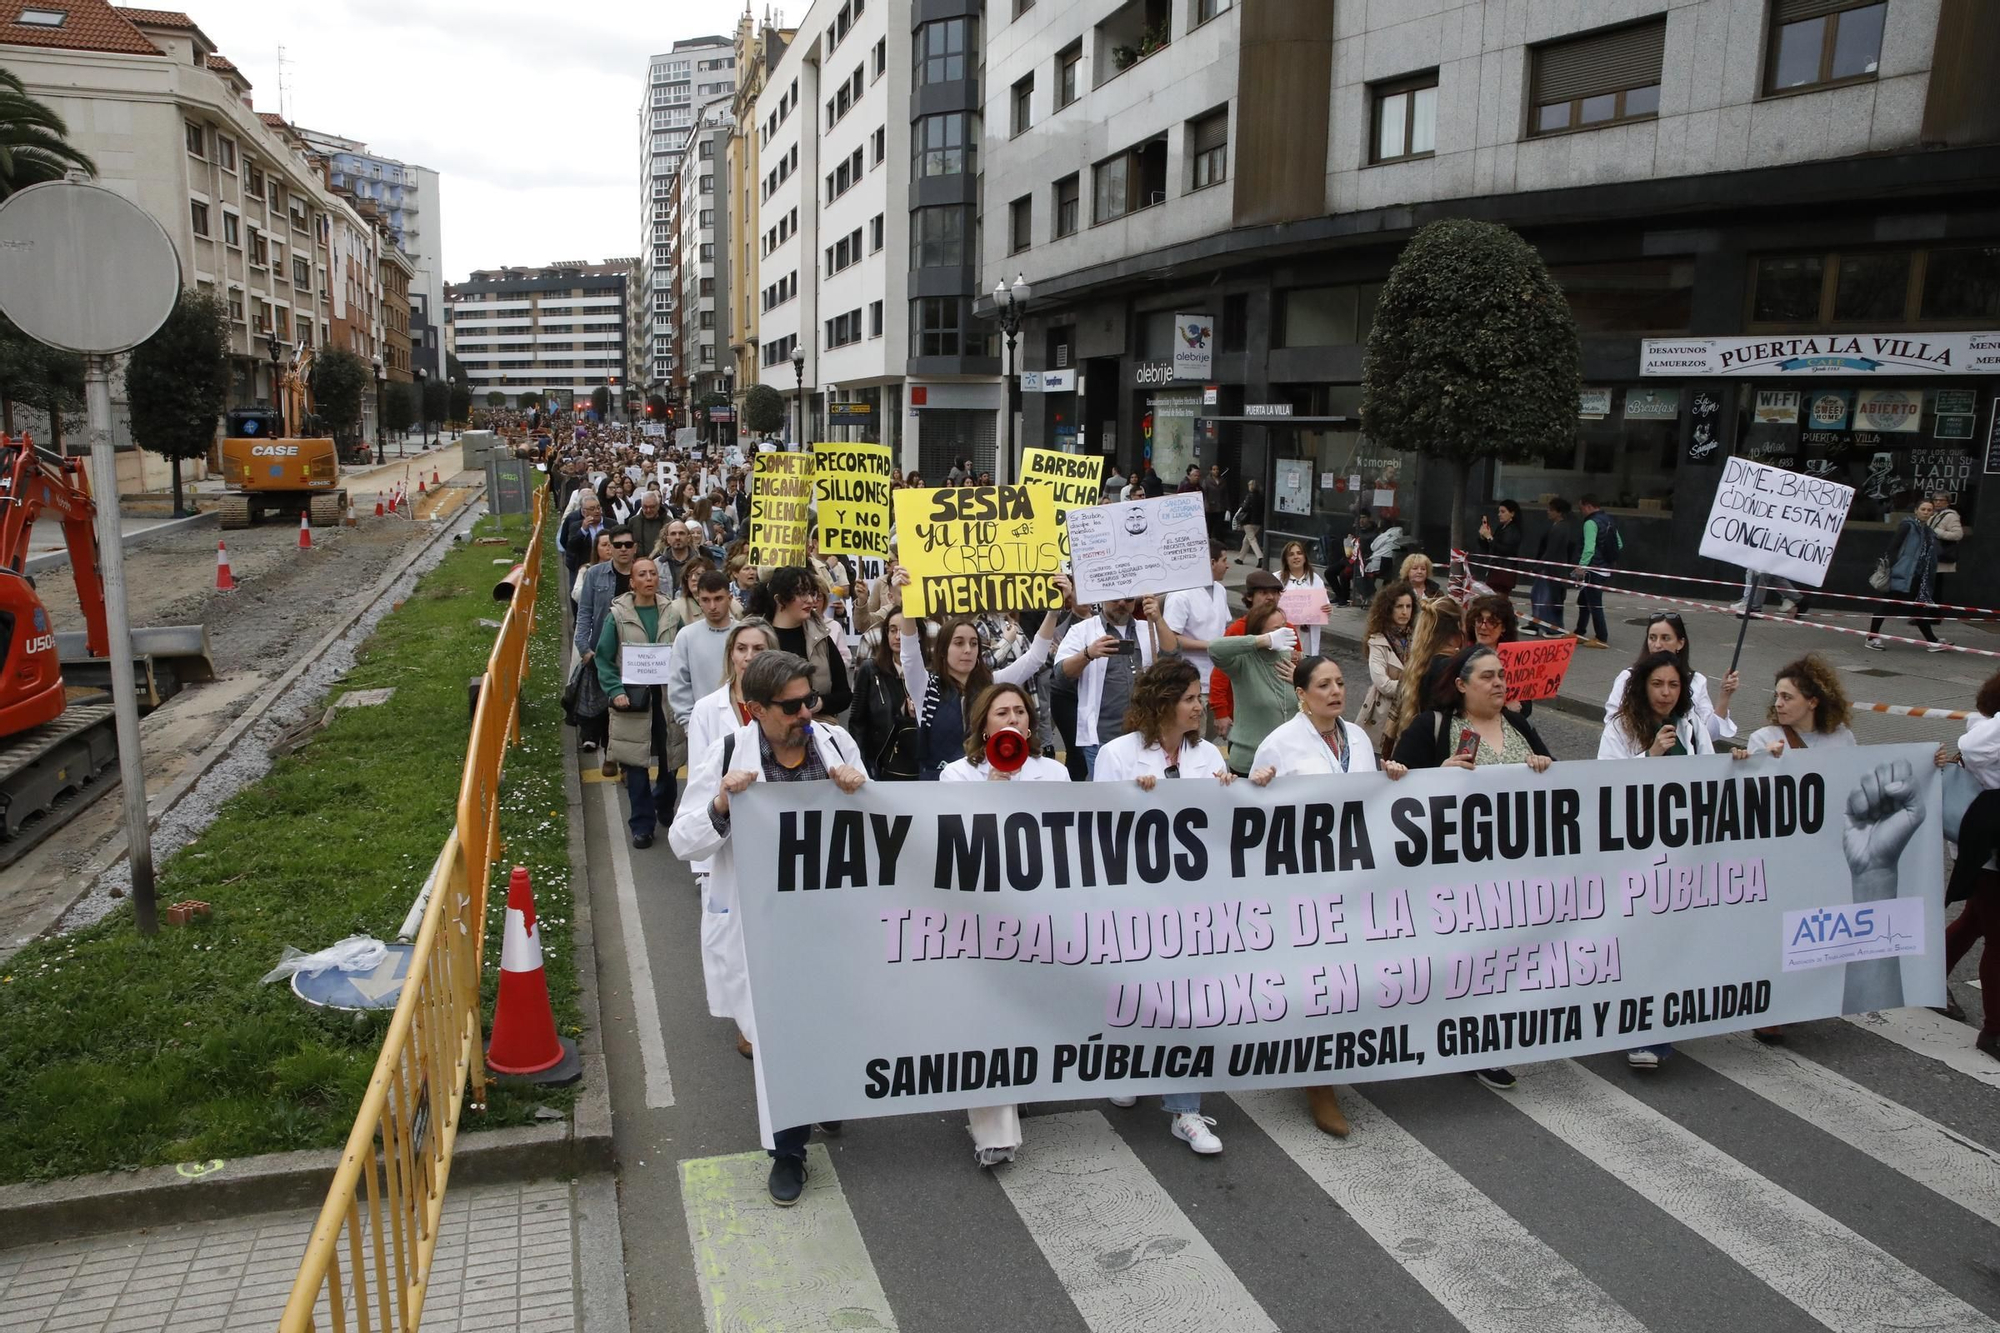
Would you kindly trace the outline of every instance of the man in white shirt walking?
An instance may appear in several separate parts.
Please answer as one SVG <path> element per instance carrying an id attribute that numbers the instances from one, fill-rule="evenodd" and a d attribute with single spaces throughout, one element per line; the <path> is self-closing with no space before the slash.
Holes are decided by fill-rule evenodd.
<path id="1" fill-rule="evenodd" d="M 1227 720 L 1218 720 L 1208 708 L 1209 692 L 1213 665 L 1207 649 L 1210 641 L 1224 636 L 1231 619 L 1228 594 L 1223 582 L 1230 562 L 1223 543 L 1211 540 L 1210 545 L 1212 583 L 1206 587 L 1176 591 L 1167 597 L 1164 609 L 1164 622 L 1177 638 L 1181 655 L 1195 667 L 1199 675 L 1205 712 L 1203 733 L 1207 737 L 1227 737 Z"/>

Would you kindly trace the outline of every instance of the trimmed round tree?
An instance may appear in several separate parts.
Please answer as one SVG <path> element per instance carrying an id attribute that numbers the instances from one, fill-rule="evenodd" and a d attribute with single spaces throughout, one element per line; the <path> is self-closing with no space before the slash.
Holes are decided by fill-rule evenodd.
<path id="1" fill-rule="evenodd" d="M 494 390 L 487 393 L 485 401 L 487 406 L 496 409 L 505 407 L 507 402 L 506 394 L 498 390 Z"/>
<path id="2" fill-rule="evenodd" d="M 364 415 L 364 397 L 376 389 L 371 365 L 354 353 L 341 348 L 319 352 L 312 369 L 311 384 L 314 408 L 336 438 L 354 439 L 358 434 Z"/>
<path id="3" fill-rule="evenodd" d="M 599 385 L 592 390 L 589 401 L 592 409 L 601 420 L 608 419 L 610 413 L 611 397 L 610 390 L 605 386 Z"/>
<path id="4" fill-rule="evenodd" d="M 227 309 L 220 298 L 185 289 L 164 324 L 146 341 L 134 349 L 126 365 L 125 384 L 133 436 L 139 446 L 171 461 L 175 517 L 186 515 L 181 464 L 206 455 L 214 444 L 217 425 L 227 405 L 230 332 Z"/>
<path id="5" fill-rule="evenodd" d="M 782 396 L 771 386 L 760 383 L 750 386 L 745 395 L 742 428 L 752 434 L 764 435 L 783 431 L 786 424 L 786 409 Z"/>
<path id="6" fill-rule="evenodd" d="M 1452 480 L 1450 539 L 1453 549 L 1464 549 L 1470 469 L 1483 460 L 1522 460 L 1573 442 L 1577 433 L 1581 381 L 1579 340 L 1569 304 L 1533 247 L 1507 227 L 1468 219 L 1445 219 L 1425 226 L 1404 247 L 1381 292 L 1366 353 L 1362 415 L 1363 431 L 1378 444 L 1449 464 Z"/>

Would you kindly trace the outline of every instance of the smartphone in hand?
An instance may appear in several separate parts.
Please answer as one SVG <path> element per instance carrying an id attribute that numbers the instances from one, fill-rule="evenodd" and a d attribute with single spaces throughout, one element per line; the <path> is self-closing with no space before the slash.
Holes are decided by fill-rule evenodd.
<path id="1" fill-rule="evenodd" d="M 1480 740 L 1478 733 L 1468 728 L 1462 736 L 1455 752 L 1455 757 L 1475 762 Z"/>

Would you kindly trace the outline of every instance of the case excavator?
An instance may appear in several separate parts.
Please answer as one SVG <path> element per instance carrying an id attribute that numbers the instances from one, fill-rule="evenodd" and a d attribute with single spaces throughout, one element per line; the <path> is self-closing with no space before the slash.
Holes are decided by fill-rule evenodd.
<path id="1" fill-rule="evenodd" d="M 277 368 L 277 407 L 232 409 L 227 415 L 228 434 L 222 445 L 223 475 L 226 488 L 219 509 L 219 525 L 226 529 L 248 528 L 266 513 L 281 512 L 292 518 L 307 509 L 314 527 L 336 526 L 347 514 L 347 491 L 339 485 L 340 451 L 334 438 L 318 435 L 322 423 L 313 410 L 310 381 L 315 355 L 312 348 L 300 345 Z"/>
<path id="2" fill-rule="evenodd" d="M 37 448 L 28 437 L 0 436 L 0 865 L 8 864 L 73 813 L 114 784 L 95 780 L 116 766 L 116 737 L 109 683 L 109 632 L 95 526 L 96 509 L 82 461 Z M 188 683 L 215 679 L 205 626 L 132 630 L 140 710 L 147 711 Z M 56 631 L 26 569 L 33 524 L 46 509 L 60 518 L 85 628 L 81 633 Z"/>

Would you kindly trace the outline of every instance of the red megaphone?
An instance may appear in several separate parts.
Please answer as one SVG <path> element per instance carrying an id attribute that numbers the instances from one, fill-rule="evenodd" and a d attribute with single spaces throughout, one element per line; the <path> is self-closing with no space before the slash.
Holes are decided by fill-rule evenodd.
<path id="1" fill-rule="evenodd" d="M 1003 729 L 992 734 L 988 739 L 986 748 L 988 763 L 997 771 L 1012 773 L 1022 769 L 1028 756 L 1028 741 L 1022 734 L 1011 729 Z"/>

